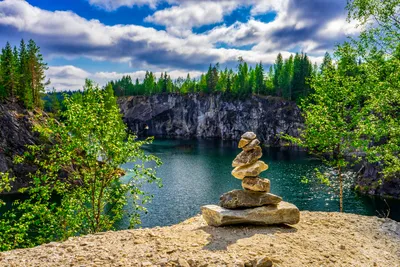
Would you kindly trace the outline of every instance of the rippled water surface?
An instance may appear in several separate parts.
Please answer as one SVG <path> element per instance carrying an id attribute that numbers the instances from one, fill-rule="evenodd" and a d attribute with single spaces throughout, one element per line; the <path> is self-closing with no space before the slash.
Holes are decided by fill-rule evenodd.
<path id="1" fill-rule="evenodd" d="M 163 181 L 163 187 L 159 188 L 155 185 L 146 185 L 145 190 L 155 195 L 152 202 L 146 205 L 149 213 L 142 215 L 142 227 L 164 226 L 177 223 L 199 213 L 202 205 L 218 203 L 220 195 L 228 191 L 241 188 L 241 181 L 231 176 L 232 169 L 231 165 L 232 161 L 241 150 L 237 148 L 237 143 L 214 140 L 157 140 L 151 145 L 145 148 L 148 152 L 156 155 L 162 159 L 163 164 L 158 170 L 158 175 Z M 300 210 L 323 211 L 338 211 L 339 206 L 338 199 L 333 196 L 326 187 L 315 183 L 305 184 L 301 182 L 302 177 L 311 177 L 315 168 L 321 167 L 321 163 L 304 152 L 285 148 L 265 148 L 262 159 L 269 165 L 269 169 L 262 173 L 262 177 L 271 179 L 271 192 L 280 196 L 285 200 L 293 203 L 298 206 Z M 374 198 L 358 195 L 347 186 L 344 192 L 344 208 L 346 212 L 368 215 L 377 215 L 384 212 L 388 209 L 384 201 L 379 198 Z M 394 219 L 400 220 L 400 201 L 394 200 L 387 200 L 391 210 L 390 216 Z M 127 226 L 127 220 L 120 225 L 121 229 Z"/>

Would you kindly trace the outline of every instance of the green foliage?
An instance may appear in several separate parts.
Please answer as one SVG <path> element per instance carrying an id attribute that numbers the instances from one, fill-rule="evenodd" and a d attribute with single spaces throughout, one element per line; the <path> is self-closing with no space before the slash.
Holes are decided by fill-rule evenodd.
<path id="1" fill-rule="evenodd" d="M 288 139 L 306 148 L 313 154 L 318 156 L 328 165 L 336 170 L 337 175 L 327 177 L 318 171 L 316 175 L 322 182 L 327 183 L 331 177 L 339 180 L 340 211 L 343 211 L 342 186 L 343 178 L 342 173 L 343 169 L 354 163 L 365 159 L 371 162 L 377 162 L 382 169 L 382 178 L 389 178 L 400 174 L 400 31 L 400 24 L 398 20 L 400 9 L 400 0 L 383 1 L 373 0 L 355 0 L 348 2 L 349 20 L 356 19 L 365 27 L 358 40 L 344 43 L 336 48 L 335 54 L 337 65 L 333 64 L 329 54 L 326 54 L 321 69 L 321 75 L 315 75 L 310 84 L 314 92 L 301 105 L 305 119 L 305 127 L 302 132 L 300 138 L 286 137 Z M 295 58 L 295 74 L 296 72 L 296 56 Z"/>
<path id="2" fill-rule="evenodd" d="M 43 62 L 43 58 L 40 52 L 40 48 L 36 45 L 34 41 L 30 40 L 27 47 L 23 39 L 18 50 L 15 46 L 13 50 L 8 42 L 3 50 L 0 57 L 1 61 L 0 66 L 0 99 L 9 98 L 16 98 L 22 101 L 27 109 L 32 109 L 36 107 L 42 108 L 43 104 L 41 100 L 44 89 L 48 82 L 44 83 L 45 77 L 44 73 L 48 66 Z"/>
<path id="3" fill-rule="evenodd" d="M 48 241 L 63 240 L 70 236 L 93 233 L 113 229 L 115 224 L 124 216 L 123 208 L 128 201 L 133 202 L 133 212 L 130 216 L 131 227 L 141 222 L 137 211 L 144 210 L 142 204 L 150 199 L 140 188 L 145 183 L 160 183 L 153 168 L 148 167 L 146 163 L 159 165 L 160 161 L 157 157 L 145 154 L 141 147 L 150 143 L 151 139 L 137 141 L 135 136 L 129 133 L 122 119 L 118 108 L 113 101 L 110 89 L 102 90 L 87 81 L 84 92 L 77 98 L 66 96 L 65 102 L 66 110 L 61 112 L 62 122 L 49 118 L 42 124 L 36 126 L 36 130 L 47 140 L 46 144 L 29 146 L 29 151 L 14 160 L 18 162 L 30 159 L 39 167 L 37 172 L 31 174 L 31 186 L 23 190 L 30 197 L 25 200 L 16 201 L 10 211 L 0 215 L 0 250 L 34 246 Z M 126 172 L 119 167 L 126 162 L 135 162 L 134 168 L 126 173 L 130 180 L 126 183 L 121 183 L 120 178 Z M 3 176 L 2 182 L 7 184 L 8 176 Z M 2 190 L 7 189 L 0 184 Z"/>

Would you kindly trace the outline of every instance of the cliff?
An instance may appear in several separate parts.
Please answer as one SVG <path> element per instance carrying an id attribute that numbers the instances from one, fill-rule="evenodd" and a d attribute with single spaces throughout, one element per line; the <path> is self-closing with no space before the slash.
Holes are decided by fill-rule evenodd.
<path id="1" fill-rule="evenodd" d="M 389 267 L 398 266 L 400 259 L 400 223 L 391 220 L 343 213 L 313 212 L 302 211 L 300 223 L 291 227 L 283 225 L 271 226 L 234 226 L 218 228 L 207 226 L 201 216 L 194 217 L 174 226 L 100 233 L 81 237 L 73 237 L 64 242 L 54 242 L 33 248 L 16 250 L 0 253 L 0 266 L 163 266 L 182 266 L 186 267 L 213 266 L 234 266 L 238 267 L 251 266 L 355 266 L 374 266 Z"/>
<path id="2" fill-rule="evenodd" d="M 39 142 L 39 138 L 38 134 L 32 131 L 33 121 L 34 116 L 33 113 L 25 110 L 18 102 L 8 101 L 0 102 L 0 172 L 9 172 L 11 176 L 15 176 L 16 180 L 13 184 L 13 189 L 11 193 L 15 193 L 18 189 L 27 185 L 29 180 L 28 174 L 37 170 L 34 166 L 27 164 L 20 164 L 14 165 L 13 160 L 14 156 L 23 154 L 26 150 L 26 146 L 38 143 Z"/>
<path id="3" fill-rule="evenodd" d="M 265 96 L 252 96 L 242 100 L 229 98 L 220 94 L 203 95 L 197 94 L 180 95 L 174 94 L 159 94 L 151 96 L 140 96 L 121 98 L 118 101 L 126 122 L 131 130 L 142 136 L 155 136 L 189 138 L 197 137 L 204 138 L 218 138 L 226 140 L 239 140 L 241 135 L 247 131 L 254 131 L 262 142 L 271 146 L 281 146 L 286 143 L 278 137 L 280 133 L 298 136 L 298 128 L 302 127 L 303 120 L 300 114 L 300 110 L 294 102 L 286 101 L 277 97 Z"/>

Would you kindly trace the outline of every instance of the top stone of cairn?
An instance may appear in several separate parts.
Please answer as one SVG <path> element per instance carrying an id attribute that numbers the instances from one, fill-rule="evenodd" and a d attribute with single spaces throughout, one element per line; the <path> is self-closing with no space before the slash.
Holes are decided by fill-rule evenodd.
<path id="1" fill-rule="evenodd" d="M 242 139 L 246 139 L 251 141 L 252 140 L 256 138 L 256 134 L 253 132 L 248 132 L 244 133 L 241 137 Z"/>

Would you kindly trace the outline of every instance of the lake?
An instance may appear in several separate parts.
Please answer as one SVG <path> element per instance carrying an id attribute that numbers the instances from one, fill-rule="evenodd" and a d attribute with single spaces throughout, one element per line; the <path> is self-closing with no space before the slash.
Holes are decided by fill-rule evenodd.
<path id="1" fill-rule="evenodd" d="M 241 180 L 234 178 L 231 174 L 232 169 L 231 165 L 232 161 L 241 150 L 237 148 L 237 142 L 214 140 L 155 140 L 153 144 L 145 147 L 146 151 L 161 158 L 163 164 L 157 171 L 158 175 L 163 181 L 163 187 L 159 188 L 155 185 L 146 185 L 144 189 L 154 195 L 152 202 L 146 205 L 148 212 L 142 216 L 142 227 L 165 226 L 175 224 L 200 213 L 200 206 L 208 204 L 217 204 L 221 194 L 234 189 L 241 189 Z M 268 178 L 271 182 L 271 192 L 282 197 L 286 201 L 294 203 L 300 210 L 321 211 L 339 211 L 339 201 L 326 186 L 315 183 L 301 183 L 302 177 L 312 177 L 315 168 L 322 167 L 321 162 L 310 156 L 306 152 L 291 148 L 264 148 L 262 160 L 269 165 L 269 169 L 260 175 L 264 178 Z M 378 215 L 386 212 L 388 208 L 385 202 L 380 198 L 361 195 L 351 190 L 351 184 L 346 184 L 344 191 L 344 212 L 366 215 Z M 387 199 L 391 211 L 390 217 L 398 221 L 400 220 L 400 200 Z M 122 228 L 127 227 L 128 223 L 126 219 L 118 226 Z"/>

